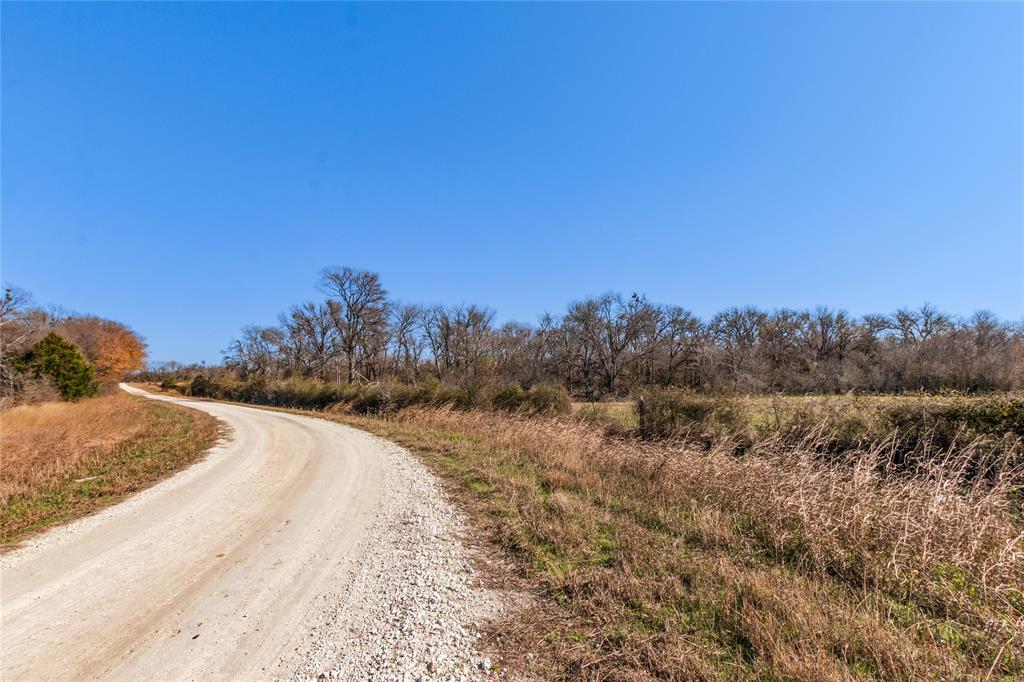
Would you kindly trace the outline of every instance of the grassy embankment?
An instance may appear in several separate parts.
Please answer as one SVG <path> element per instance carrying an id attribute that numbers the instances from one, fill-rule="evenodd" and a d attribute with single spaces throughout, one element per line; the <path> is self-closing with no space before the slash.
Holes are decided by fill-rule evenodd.
<path id="1" fill-rule="evenodd" d="M 0 448 L 4 465 L 0 469 L 0 546 L 7 546 L 41 529 L 94 512 L 148 486 L 201 458 L 217 439 L 220 429 L 217 420 L 204 413 L 131 396 L 119 391 L 102 397 L 74 402 L 57 402 L 15 407 L 0 414 Z"/>
<path id="2" fill-rule="evenodd" d="M 587 423 L 410 407 L 383 418 L 345 414 L 334 417 L 393 440 L 419 453 L 464 503 L 485 539 L 508 554 L 541 598 L 528 610 L 494 626 L 492 641 L 513 665 L 524 665 L 523 651 L 531 651 L 533 672 L 560 679 L 935 679 L 1015 679 L 1024 677 L 1024 546 L 1019 472 L 990 469 L 988 479 L 976 476 L 984 443 L 965 443 L 922 460 L 909 469 L 905 460 L 895 467 L 885 442 L 867 445 L 838 461 L 820 456 L 829 443 L 767 437 L 752 443 L 740 457 L 728 438 L 705 445 L 615 437 Z"/>
<path id="3" fill-rule="evenodd" d="M 644 425 L 622 405 L 579 408 L 576 415 L 551 418 L 421 406 L 439 400 L 435 389 L 321 387 L 301 384 L 261 387 L 256 397 L 265 404 L 309 406 L 341 395 L 341 405 L 319 414 L 378 434 L 411 448 L 448 483 L 482 538 L 513 561 L 516 581 L 538 596 L 528 607 L 491 626 L 491 643 L 511 666 L 551 679 L 1024 679 L 1024 527 L 1017 432 L 1022 427 L 1020 398 L 879 398 L 757 399 L 651 395 Z"/>

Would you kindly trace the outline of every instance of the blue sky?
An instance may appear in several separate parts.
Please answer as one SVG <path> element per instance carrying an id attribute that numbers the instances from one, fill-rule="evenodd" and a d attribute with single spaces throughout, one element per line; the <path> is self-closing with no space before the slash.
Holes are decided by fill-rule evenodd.
<path id="1" fill-rule="evenodd" d="M 43 302 L 123 320 L 148 338 L 153 360 L 214 361 L 244 323 L 271 323 L 290 304 L 314 298 L 317 271 L 330 264 L 378 271 L 394 297 L 413 302 L 486 302 L 504 319 L 530 320 L 588 294 L 638 291 L 705 316 L 733 304 L 777 308 L 825 304 L 859 314 L 930 302 L 959 315 L 985 307 L 1010 320 L 1024 316 L 1024 5 L 1019 3 L 683 4 L 4 4 L 2 19 L 2 276 Z"/>

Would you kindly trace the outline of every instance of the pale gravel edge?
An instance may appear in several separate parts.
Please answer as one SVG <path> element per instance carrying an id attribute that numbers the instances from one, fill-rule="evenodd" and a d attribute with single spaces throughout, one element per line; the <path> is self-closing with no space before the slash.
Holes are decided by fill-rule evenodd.
<path id="1" fill-rule="evenodd" d="M 482 680 L 502 678 L 505 672 L 492 669 L 490 659 L 476 648 L 480 637 L 477 626 L 505 612 L 507 604 L 496 591 L 485 589 L 473 570 L 471 554 L 460 541 L 467 528 L 463 515 L 449 502 L 434 474 L 411 452 L 379 436 L 336 421 L 313 416 L 368 441 L 384 461 L 386 474 L 382 509 L 376 514 L 357 559 L 346 575 L 337 576 L 332 587 L 320 595 L 317 601 L 321 605 L 311 622 L 307 613 L 308 644 L 302 652 L 300 665 L 287 677 L 293 680 L 330 679 L 357 680 Z"/>
<path id="2" fill-rule="evenodd" d="M 67 543 L 75 536 L 94 529 L 111 520 L 133 515 L 139 506 L 151 497 L 165 494 L 183 487 L 216 463 L 216 458 L 233 443 L 232 428 L 216 416 L 221 432 L 214 444 L 202 457 L 185 468 L 144 489 L 130 495 L 124 499 L 85 516 L 60 525 L 51 526 L 37 534 L 18 542 L 15 546 L 0 555 L 0 570 L 8 569 L 33 556 L 48 547 Z M 180 405 L 184 409 L 195 409 Z"/>

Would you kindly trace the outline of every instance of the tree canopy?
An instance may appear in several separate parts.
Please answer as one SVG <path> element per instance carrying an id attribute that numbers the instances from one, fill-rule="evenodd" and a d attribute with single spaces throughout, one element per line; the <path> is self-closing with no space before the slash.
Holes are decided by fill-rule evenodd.
<path id="1" fill-rule="evenodd" d="M 417 306 L 390 300 L 377 274 L 333 267 L 323 272 L 320 287 L 328 298 L 291 307 L 276 327 L 249 326 L 231 345 L 226 364 L 243 379 L 271 379 L 297 376 L 339 381 L 395 379 L 412 383 L 430 379 L 464 386 L 559 383 L 573 395 L 587 399 L 628 394 L 647 386 L 669 386 L 708 392 L 867 392 L 1016 390 L 1024 386 L 1024 325 L 1000 320 L 985 310 L 964 319 L 949 315 L 930 305 L 859 317 L 831 308 L 764 310 L 752 307 L 731 307 L 702 320 L 678 305 L 659 305 L 636 293 L 626 296 L 610 292 L 573 301 L 561 316 L 546 314 L 534 325 L 515 322 L 496 323 L 494 310 L 477 304 Z"/>

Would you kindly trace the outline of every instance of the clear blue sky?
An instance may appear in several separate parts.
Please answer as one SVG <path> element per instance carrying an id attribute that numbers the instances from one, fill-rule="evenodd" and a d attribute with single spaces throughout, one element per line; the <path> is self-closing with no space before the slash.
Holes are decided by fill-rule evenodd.
<path id="1" fill-rule="evenodd" d="M 774 308 L 826 304 L 860 314 L 929 302 L 958 315 L 985 307 L 1010 320 L 1024 314 L 1024 5 L 1019 3 L 705 4 L 16 4 L 2 4 L 2 263 L 4 280 L 33 291 L 38 301 L 124 320 L 148 338 L 153 360 L 214 361 L 244 323 L 271 323 L 289 304 L 314 298 L 317 270 L 333 263 L 378 271 L 395 298 L 416 302 L 481 302 L 496 308 L 500 318 L 533 321 L 542 311 L 560 312 L 573 299 L 610 290 L 645 292 L 653 301 L 680 304 L 703 316 L 734 303 Z"/>

